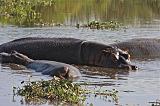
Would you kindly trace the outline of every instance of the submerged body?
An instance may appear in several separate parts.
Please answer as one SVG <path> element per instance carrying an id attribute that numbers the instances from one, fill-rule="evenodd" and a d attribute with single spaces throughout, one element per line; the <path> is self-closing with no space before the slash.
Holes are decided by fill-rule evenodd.
<path id="1" fill-rule="evenodd" d="M 99 43 L 88 41 L 78 39 L 70 38 L 42 38 L 32 37 L 30 38 L 23 38 L 19 39 L 9 42 L 0 45 L 0 52 L 5 52 L 9 53 L 13 50 L 15 50 L 28 56 L 31 58 L 41 60 L 49 60 L 67 63 L 72 64 L 79 64 L 84 65 L 97 66 L 111 68 L 115 68 L 132 69 L 136 69 L 136 66 L 130 64 L 129 59 L 129 54 L 126 53 L 119 49 L 118 48 Z"/>
<path id="2" fill-rule="evenodd" d="M 56 76 L 61 78 L 65 77 L 63 78 L 70 79 L 76 79 L 80 78 L 81 74 L 80 75 L 80 70 L 75 67 L 71 65 L 59 62 L 52 61 L 42 60 L 34 60 L 34 61 L 29 63 L 26 67 L 34 70 L 37 72 L 41 72 L 44 75 Z"/>
<path id="3" fill-rule="evenodd" d="M 41 60 L 33 60 L 24 55 L 17 52 L 16 52 L 10 54 L 6 53 L 2 52 L 4 53 L 0 53 L 0 57 L 1 63 L 13 63 L 21 65 L 23 65 L 27 68 L 35 70 L 36 72 L 40 72 L 44 75 L 56 76 L 63 79 L 78 79 L 81 75 L 79 71 L 80 70 L 75 67 L 71 65 L 63 63 L 53 61 Z"/>
<path id="4" fill-rule="evenodd" d="M 128 52 L 131 56 L 131 58 L 138 59 L 149 59 L 156 58 L 160 58 L 160 39 L 152 38 L 136 38 L 138 39 L 133 39 L 123 42 L 111 44 L 111 46 L 115 46 L 123 50 L 129 51 Z"/>

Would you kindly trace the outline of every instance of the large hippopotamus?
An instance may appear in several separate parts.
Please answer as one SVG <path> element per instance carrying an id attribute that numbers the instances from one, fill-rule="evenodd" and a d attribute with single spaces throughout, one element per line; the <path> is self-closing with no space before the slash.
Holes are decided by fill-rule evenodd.
<path id="1" fill-rule="evenodd" d="M 28 57 L 22 54 L 15 51 L 11 53 L 6 53 L 4 52 L 0 53 L 0 62 L 4 64 L 5 63 L 12 63 L 25 66 L 26 68 L 35 70 L 36 72 L 40 72 L 44 75 L 56 76 L 62 79 L 69 79 L 71 80 L 78 79 L 81 75 L 79 71 L 80 70 L 75 67 L 71 65 L 63 63 L 53 61 L 41 60 L 35 60 L 31 59 Z"/>
<path id="2" fill-rule="evenodd" d="M 160 58 L 160 39 L 154 38 L 138 38 L 136 39 L 132 39 L 122 42 L 111 44 L 111 46 L 117 47 L 123 50 L 128 52 L 131 56 L 132 59 L 147 59 Z"/>
<path id="3" fill-rule="evenodd" d="M 42 38 L 34 37 L 30 37 L 28 38 L 22 38 L 11 41 L 0 45 L 0 52 L 5 52 L 9 53 L 13 50 L 15 50 L 23 54 L 28 56 L 33 59 L 44 60 L 49 60 L 67 63 L 70 64 L 79 64 L 84 65 L 97 66 L 111 68 L 133 69 L 137 69 L 137 67 L 133 65 L 130 64 L 129 59 L 130 55 L 125 52 L 121 50 L 116 47 L 109 46 L 104 44 L 94 42 L 83 40 L 71 38 Z"/>

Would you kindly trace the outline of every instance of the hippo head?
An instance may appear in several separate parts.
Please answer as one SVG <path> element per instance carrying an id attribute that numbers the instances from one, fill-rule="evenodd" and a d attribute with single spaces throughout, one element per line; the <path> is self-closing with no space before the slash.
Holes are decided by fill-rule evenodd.
<path id="1" fill-rule="evenodd" d="M 61 79 L 65 79 L 69 80 L 74 81 L 80 78 L 81 76 L 81 75 L 78 69 L 72 66 L 68 65 L 68 66 L 59 67 L 54 69 L 55 70 L 51 72 L 50 75 L 53 76 L 59 77 Z"/>
<path id="2" fill-rule="evenodd" d="M 130 64 L 130 55 L 126 52 L 119 49 L 115 47 L 110 47 L 112 48 L 108 48 L 106 49 L 101 51 L 101 55 L 100 64 L 103 64 L 101 65 L 106 66 L 110 68 L 114 68 L 127 69 L 135 70 L 138 68 L 135 66 Z"/>
<path id="3" fill-rule="evenodd" d="M 33 61 L 31 59 L 26 56 L 15 51 L 10 52 L 12 53 L 6 53 L 4 52 L 0 53 L 0 62 L 3 63 L 13 63 L 22 65 L 26 65 L 28 62 Z"/>
<path id="4" fill-rule="evenodd" d="M 49 75 L 54 76 L 61 78 L 59 79 L 68 79 L 69 68 L 67 67 L 58 67 L 53 69 L 55 70 L 53 71 L 49 71 L 50 73 L 47 72 L 47 74 L 51 74 Z M 45 72 L 41 72 L 44 74 L 46 74 L 46 69 Z"/>

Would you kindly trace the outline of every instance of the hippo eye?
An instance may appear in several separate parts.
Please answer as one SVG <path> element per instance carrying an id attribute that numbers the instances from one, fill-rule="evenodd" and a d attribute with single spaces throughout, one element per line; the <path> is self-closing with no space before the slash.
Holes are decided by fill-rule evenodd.
<path id="1" fill-rule="evenodd" d="M 119 60 L 119 54 L 111 53 L 111 55 L 110 55 L 112 60 L 115 61 Z"/>
<path id="2" fill-rule="evenodd" d="M 102 52 L 105 56 L 110 57 L 111 57 L 113 61 L 119 60 L 119 52 L 112 51 L 102 50 Z"/>
<path id="3" fill-rule="evenodd" d="M 118 50 L 120 54 L 119 55 L 124 57 L 126 59 L 130 60 L 130 53 L 129 55 L 128 51 L 119 49 Z"/>

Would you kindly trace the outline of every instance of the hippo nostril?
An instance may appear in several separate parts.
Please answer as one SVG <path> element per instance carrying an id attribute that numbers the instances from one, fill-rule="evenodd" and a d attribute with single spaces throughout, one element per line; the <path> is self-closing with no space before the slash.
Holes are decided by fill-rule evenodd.
<path id="1" fill-rule="evenodd" d="M 131 65 L 122 64 L 121 63 L 120 68 L 128 70 L 137 70 L 139 68 L 137 66 Z"/>
<path id="2" fill-rule="evenodd" d="M 131 66 L 132 70 L 137 70 L 138 68 L 139 67 L 133 65 Z"/>

